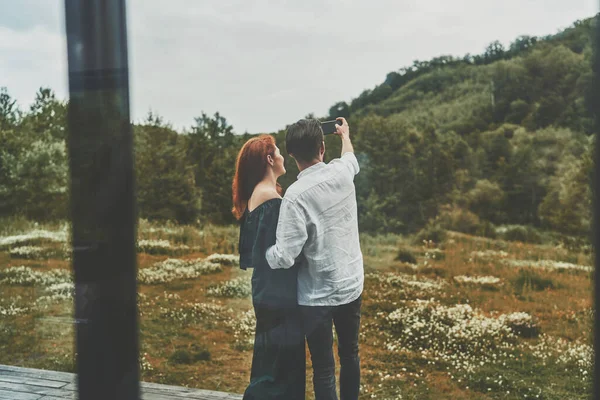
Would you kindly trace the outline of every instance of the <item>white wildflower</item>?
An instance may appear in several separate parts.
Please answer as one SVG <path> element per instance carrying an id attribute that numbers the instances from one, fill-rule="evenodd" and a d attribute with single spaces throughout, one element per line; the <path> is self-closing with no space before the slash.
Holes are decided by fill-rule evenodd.
<path id="1" fill-rule="evenodd" d="M 244 277 L 240 277 L 223 283 L 216 286 L 211 287 L 207 290 L 207 294 L 212 296 L 219 297 L 231 297 L 244 298 L 250 296 L 251 292 L 251 284 L 248 278 Z"/>
<path id="2" fill-rule="evenodd" d="M 226 254 L 212 254 L 206 258 L 206 261 L 215 263 L 223 265 L 239 265 L 239 257 L 238 255 Z"/>
<path id="3" fill-rule="evenodd" d="M 138 272 L 138 282 L 146 284 L 156 284 L 169 282 L 178 279 L 193 279 L 203 275 L 214 273 L 222 271 L 221 265 L 200 259 L 190 260 L 168 259 L 155 264 L 150 268 L 140 269 Z"/>

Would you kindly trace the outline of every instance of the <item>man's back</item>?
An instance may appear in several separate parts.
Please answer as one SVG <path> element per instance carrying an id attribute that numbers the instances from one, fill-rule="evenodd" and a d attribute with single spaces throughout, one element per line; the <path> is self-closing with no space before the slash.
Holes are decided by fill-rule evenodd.
<path id="1" fill-rule="evenodd" d="M 286 224 L 305 223 L 307 238 L 297 237 L 298 240 L 305 240 L 302 252 L 307 264 L 300 269 L 298 279 L 298 301 L 300 305 L 314 306 L 347 304 L 359 297 L 362 292 L 364 278 L 362 254 L 360 248 L 358 228 L 356 195 L 353 179 L 360 169 L 354 153 L 349 152 L 327 164 L 318 163 L 302 171 L 298 176 L 298 180 L 289 187 L 283 199 L 282 210 L 278 229 L 285 229 Z M 293 236 L 286 236 L 287 241 L 297 240 Z M 285 213 L 285 209 L 294 211 Z"/>
<path id="2" fill-rule="evenodd" d="M 299 170 L 298 180 L 289 187 L 282 201 L 276 235 L 276 243 L 266 251 L 266 258 L 272 269 L 290 268 L 294 265 L 298 256 L 302 255 L 306 262 L 298 270 L 298 301 L 302 316 L 304 331 L 312 359 L 315 398 L 323 400 L 337 400 L 334 357 L 333 352 L 333 327 L 337 334 L 340 365 L 340 395 L 342 399 L 355 400 L 359 397 L 360 381 L 359 333 L 364 273 L 358 233 L 356 196 L 353 180 L 359 169 L 352 145 L 347 121 L 341 117 L 337 119 L 336 134 L 342 139 L 341 157 L 327 164 L 322 163 L 325 150 L 323 131 L 319 120 L 301 120 L 289 126 L 286 133 L 286 149 L 295 160 Z"/>

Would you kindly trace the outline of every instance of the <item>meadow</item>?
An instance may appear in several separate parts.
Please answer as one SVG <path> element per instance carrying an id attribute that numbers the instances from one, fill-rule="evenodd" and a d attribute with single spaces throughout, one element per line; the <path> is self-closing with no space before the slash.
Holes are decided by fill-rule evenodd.
<path id="1" fill-rule="evenodd" d="M 593 311 L 592 307 L 593 255 L 554 244 L 533 244 L 479 237 L 448 231 L 443 239 L 391 235 L 361 235 L 365 269 L 360 348 L 362 376 L 361 399 L 588 399 L 591 392 Z M 138 230 L 138 298 L 140 329 L 140 366 L 143 381 L 242 393 L 249 379 L 255 321 L 250 298 L 250 272 L 238 268 L 237 227 L 201 226 L 150 223 L 140 219 Z M 69 227 L 65 224 L 39 224 L 14 218 L 0 224 L 0 364 L 74 372 L 73 280 L 70 270 Z M 312 398 L 310 359 L 307 353 L 307 398 Z"/>

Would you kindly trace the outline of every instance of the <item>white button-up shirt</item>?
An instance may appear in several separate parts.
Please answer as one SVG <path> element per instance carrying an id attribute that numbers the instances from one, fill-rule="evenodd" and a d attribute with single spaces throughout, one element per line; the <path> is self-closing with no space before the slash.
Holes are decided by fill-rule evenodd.
<path id="1" fill-rule="evenodd" d="M 363 259 L 359 241 L 356 195 L 353 179 L 360 169 L 354 153 L 346 152 L 339 159 L 335 159 L 327 164 L 320 162 L 300 172 L 298 180 L 289 187 L 282 200 L 276 236 L 276 244 L 267 250 L 266 258 L 272 269 L 292 267 L 297 257 L 302 253 L 305 259 L 299 270 L 298 279 L 298 304 L 308 306 L 330 306 L 347 304 L 358 298 L 362 294 L 364 280 Z"/>

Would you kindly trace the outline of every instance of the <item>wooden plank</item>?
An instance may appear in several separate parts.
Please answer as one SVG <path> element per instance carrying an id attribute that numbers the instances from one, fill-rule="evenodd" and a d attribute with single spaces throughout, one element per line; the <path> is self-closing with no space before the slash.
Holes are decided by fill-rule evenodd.
<path id="1" fill-rule="evenodd" d="M 74 381 L 73 383 L 70 383 L 65 386 L 61 388 L 61 390 L 76 391 L 77 391 L 77 385 Z"/>
<path id="2" fill-rule="evenodd" d="M 142 386 L 142 400 L 179 400 L 183 399 L 206 400 L 226 400 L 241 399 L 242 397 L 238 395 L 233 395 L 236 397 L 230 397 L 231 395 L 226 393 L 205 391 L 196 389 L 190 393 L 174 392 L 164 391 L 164 392 L 144 390 Z"/>
<path id="3" fill-rule="evenodd" d="M 229 400 L 235 400 L 242 399 L 242 396 L 238 394 L 213 391 L 210 390 L 164 385 L 142 382 L 141 387 L 143 393 L 151 393 L 171 396 L 172 398 L 183 399 L 211 400 L 216 399 L 220 400 L 224 399 Z"/>
<path id="4" fill-rule="evenodd" d="M 30 385 L 43 387 L 48 388 L 61 388 L 67 385 L 67 383 L 57 381 L 42 379 L 33 378 L 17 376 L 12 376 L 4 375 L 0 374 L 0 382 L 4 382 L 19 383 Z"/>
<path id="5" fill-rule="evenodd" d="M 71 373 L 55 371 L 36 369 L 25 368 L 19 367 L 0 365 L 0 375 L 10 375 L 25 376 L 33 378 L 60 381 L 59 382 L 71 383 L 75 381 L 75 374 Z"/>
<path id="6" fill-rule="evenodd" d="M 4 393 L 0 392 L 0 400 L 13 400 L 13 398 L 12 393 L 2 394 Z"/>
<path id="7" fill-rule="evenodd" d="M 4 399 L 19 400 L 37 400 L 42 396 L 37 394 L 24 393 L 9 391 L 7 391 L 0 389 L 0 398 Z"/>
<path id="8" fill-rule="evenodd" d="M 172 400 L 177 398 L 172 396 L 161 394 L 154 393 L 150 393 L 144 392 L 142 389 L 141 394 L 141 399 L 144 400 Z"/>
<path id="9" fill-rule="evenodd" d="M 51 399 L 72 400 L 77 399 L 77 395 L 78 396 L 76 392 L 64 392 L 63 394 L 57 395 L 44 395 L 43 394 L 42 399 L 50 398 Z"/>
<path id="10" fill-rule="evenodd" d="M 169 390 L 175 392 L 184 392 L 189 391 L 189 388 L 178 386 L 164 384 L 160 384 L 152 382 L 142 382 L 142 387 L 149 389 L 162 389 Z"/>
<path id="11" fill-rule="evenodd" d="M 48 396 L 44 396 L 39 399 L 41 400 L 65 400 L 65 398 L 63 397 Z"/>
<path id="12" fill-rule="evenodd" d="M 0 365 L 0 399 L 21 400 L 39 399 L 56 400 L 75 399 L 77 394 L 76 385 L 76 375 L 71 373 Z M 228 393 L 147 382 L 141 382 L 142 400 L 239 400 L 243 397 L 238 394 Z"/>
<path id="13" fill-rule="evenodd" d="M 65 391 L 61 389 L 49 388 L 38 386 L 30 385 L 19 383 L 0 382 L 0 389 L 5 390 L 10 390 L 16 392 L 21 392 L 34 394 L 55 396 L 59 397 L 63 397 L 75 393 L 73 392 Z"/>

